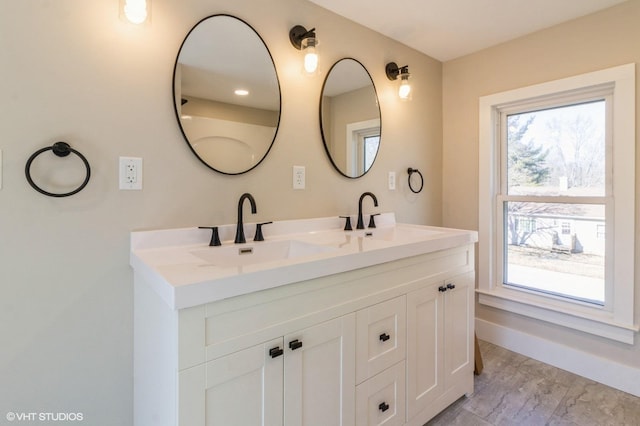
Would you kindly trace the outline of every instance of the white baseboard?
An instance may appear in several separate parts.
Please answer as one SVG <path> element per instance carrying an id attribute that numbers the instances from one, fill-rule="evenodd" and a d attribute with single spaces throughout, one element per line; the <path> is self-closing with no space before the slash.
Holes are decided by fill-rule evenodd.
<path id="1" fill-rule="evenodd" d="M 640 397 L 640 369 L 635 368 L 554 342 L 535 336 L 480 319 L 476 319 L 476 333 L 478 338 L 531 358 L 584 377 L 611 387 L 631 394 Z"/>

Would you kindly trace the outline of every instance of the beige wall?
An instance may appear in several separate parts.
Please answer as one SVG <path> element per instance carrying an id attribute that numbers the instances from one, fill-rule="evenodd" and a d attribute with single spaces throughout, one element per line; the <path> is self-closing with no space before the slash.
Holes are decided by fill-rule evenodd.
<path id="1" fill-rule="evenodd" d="M 489 94 L 624 64 L 640 61 L 640 1 L 632 0 L 619 6 L 488 49 L 481 52 L 448 62 L 443 65 L 443 217 L 445 226 L 478 229 L 478 98 Z M 613 342 L 583 333 L 570 331 L 546 322 L 533 320 L 479 305 L 476 311 L 477 317 L 512 329 L 560 343 L 591 354 L 640 369 L 640 341 L 633 346 Z M 636 300 L 635 307 L 636 323 L 640 323 L 640 274 L 636 275 L 635 287 Z M 636 191 L 640 190 L 640 185 L 636 177 Z M 640 194 L 636 194 L 636 204 L 640 203 Z M 636 100 L 640 103 L 640 96 L 636 93 Z M 640 107 L 636 106 L 636 113 L 640 113 Z M 640 229 L 637 217 L 635 226 Z"/>
<path id="2" fill-rule="evenodd" d="M 7 412 L 83 412 L 85 425 L 131 425 L 132 418 L 132 272 L 128 264 L 129 233 L 133 230 L 234 223 L 238 197 L 247 190 L 255 196 L 259 213 L 246 221 L 342 215 L 356 212 L 359 194 L 373 190 L 380 202 L 380 211 L 395 211 L 402 222 L 441 225 L 442 152 L 441 63 L 302 0 L 182 0 L 152 0 L 152 23 L 137 28 L 118 19 L 118 0 L 33 0 L 0 2 L 0 147 L 4 157 L 0 198 L 0 417 Z M 282 127 L 269 157 L 252 172 L 239 176 L 218 175 L 199 162 L 182 139 L 173 111 L 171 82 L 175 57 L 185 35 L 199 19 L 214 13 L 231 13 L 252 24 L 270 49 L 282 84 Z M 361 179 L 346 179 L 333 170 L 320 139 L 318 104 L 323 79 L 332 63 L 343 57 L 355 57 L 369 69 L 379 94 L 384 126 L 381 152 L 371 172 Z M 24 176 L 25 161 L 36 150 L 59 140 L 66 140 L 90 160 L 93 174 L 89 185 L 77 195 L 60 199 L 45 197 L 29 187 Z M 300 74 L 301 54 L 290 45 L 287 32 L 295 23 L 316 28 L 322 48 L 320 75 L 313 79 Z M 144 191 L 118 191 L 118 156 L 138 156 L 144 158 Z M 411 103 L 397 101 L 395 85 L 386 78 L 383 68 L 388 61 L 410 64 L 415 92 Z M 406 188 L 406 168 L 417 167 L 425 174 L 425 190 L 417 197 Z M 291 190 L 292 165 L 306 165 L 307 190 Z M 394 170 L 399 178 L 397 191 L 386 190 L 386 172 Z"/>

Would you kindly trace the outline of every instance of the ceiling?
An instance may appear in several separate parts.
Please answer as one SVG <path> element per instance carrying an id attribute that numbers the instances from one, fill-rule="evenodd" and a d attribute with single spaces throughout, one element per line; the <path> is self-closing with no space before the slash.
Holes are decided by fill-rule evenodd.
<path id="1" fill-rule="evenodd" d="M 385 0 L 310 0 L 316 4 L 387 36 L 443 62 L 546 28 L 613 6 L 628 0 L 396 0 L 392 2 Z M 321 28 L 317 33 L 321 40 Z"/>
<path id="2" fill-rule="evenodd" d="M 277 111 L 280 107 L 280 97 L 277 77 L 272 59 L 263 41 L 253 29 L 238 18 L 224 15 L 217 15 L 202 20 L 189 33 L 179 52 L 178 62 L 180 66 L 179 78 L 181 95 L 272 111 Z M 251 96 L 238 96 L 234 94 L 234 89 L 248 89 Z"/>

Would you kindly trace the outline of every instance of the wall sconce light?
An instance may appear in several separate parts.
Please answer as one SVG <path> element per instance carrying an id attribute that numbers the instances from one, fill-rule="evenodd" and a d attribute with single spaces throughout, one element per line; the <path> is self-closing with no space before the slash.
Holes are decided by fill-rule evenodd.
<path id="1" fill-rule="evenodd" d="M 304 51 L 304 71 L 308 74 L 314 74 L 317 70 L 319 61 L 317 48 L 318 42 L 315 32 L 315 27 L 307 31 L 303 26 L 297 25 L 289 31 L 289 37 L 292 44 L 296 49 Z"/>
<path id="2" fill-rule="evenodd" d="M 403 100 L 407 100 L 411 99 L 411 87 L 408 80 L 409 80 L 410 74 L 408 70 L 408 65 L 400 67 L 394 62 L 389 62 L 391 63 L 387 63 L 385 68 L 386 74 L 389 80 L 396 80 L 400 77 L 400 83 L 399 87 L 398 92 L 399 97 Z"/>
<path id="3" fill-rule="evenodd" d="M 121 0 L 122 6 L 122 11 L 124 15 L 128 21 L 134 24 L 142 24 L 148 19 L 149 15 L 150 5 L 149 6 L 150 0 Z"/>

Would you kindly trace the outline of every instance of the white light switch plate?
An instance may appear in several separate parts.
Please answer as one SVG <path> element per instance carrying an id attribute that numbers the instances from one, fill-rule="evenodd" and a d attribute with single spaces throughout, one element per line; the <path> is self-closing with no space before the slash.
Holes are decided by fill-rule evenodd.
<path id="1" fill-rule="evenodd" d="M 130 157 L 119 157 L 119 189 L 124 190 L 142 190 L 142 185 L 143 170 L 142 167 L 142 158 Z"/>

